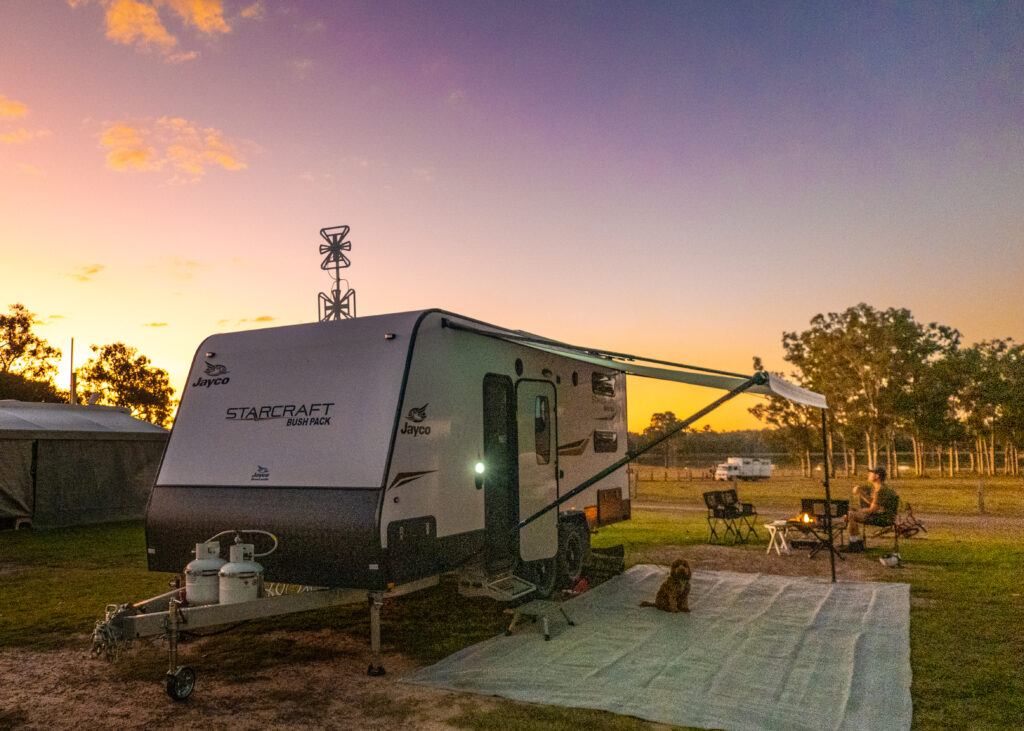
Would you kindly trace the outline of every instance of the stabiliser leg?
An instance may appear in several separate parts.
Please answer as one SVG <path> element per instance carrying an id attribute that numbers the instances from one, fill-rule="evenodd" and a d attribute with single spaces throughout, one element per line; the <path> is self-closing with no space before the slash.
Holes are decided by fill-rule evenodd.
<path id="1" fill-rule="evenodd" d="M 368 667 L 367 674 L 372 677 L 377 677 L 385 675 L 385 669 L 382 664 L 381 649 L 381 609 L 383 605 L 383 592 L 370 592 L 369 597 L 370 621 L 371 662 Z"/>
<path id="2" fill-rule="evenodd" d="M 184 701 L 192 694 L 196 684 L 196 673 L 193 667 L 178 665 L 178 649 L 179 629 L 181 621 L 181 600 L 172 597 L 168 604 L 167 630 L 166 634 L 168 643 L 168 670 L 165 677 L 165 690 L 170 697 L 177 701 Z"/>

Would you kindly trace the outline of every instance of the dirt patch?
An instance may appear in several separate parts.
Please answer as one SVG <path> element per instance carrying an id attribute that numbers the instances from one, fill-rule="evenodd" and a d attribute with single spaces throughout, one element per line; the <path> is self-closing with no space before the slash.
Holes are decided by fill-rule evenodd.
<path id="1" fill-rule="evenodd" d="M 242 681 L 221 671 L 216 661 L 203 663 L 203 649 L 216 641 L 212 638 L 194 643 L 182 658 L 200 670 L 196 693 L 185 703 L 176 703 L 165 696 L 159 663 L 165 655 L 157 648 L 142 646 L 125 658 L 127 664 L 142 663 L 147 671 L 132 673 L 95 658 L 83 650 L 36 651 L 9 649 L 0 653 L 0 727 L 47 728 L 139 728 L 172 726 L 203 729 L 328 728 L 392 729 L 397 726 L 430 729 L 454 728 L 447 721 L 462 712 L 468 704 L 485 711 L 497 703 L 480 697 L 469 700 L 457 694 L 398 683 L 400 677 L 415 667 L 415 663 L 394 652 L 383 656 L 388 675 L 382 678 L 367 677 L 367 649 L 364 642 L 334 631 L 288 633 L 296 643 L 320 646 L 331 659 L 281 662 L 268 669 L 252 668 Z M 253 638 L 253 642 L 274 638 L 272 633 Z"/>

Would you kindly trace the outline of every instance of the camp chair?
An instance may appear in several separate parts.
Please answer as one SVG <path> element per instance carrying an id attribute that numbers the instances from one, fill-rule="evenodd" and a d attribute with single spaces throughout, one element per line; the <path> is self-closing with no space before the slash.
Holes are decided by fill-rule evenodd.
<path id="1" fill-rule="evenodd" d="M 702 494 L 707 510 L 707 521 L 709 532 L 708 543 L 714 543 L 723 540 L 731 533 L 736 534 L 732 519 L 727 517 L 724 503 L 721 498 L 721 491 L 709 491 Z M 719 526 L 723 528 L 723 532 L 720 537 L 718 531 Z"/>
<path id="2" fill-rule="evenodd" d="M 898 537 L 905 538 L 909 538 L 920 532 L 928 532 L 923 523 L 913 514 L 910 504 L 904 504 L 901 510 L 897 513 L 896 518 L 893 524 L 883 527 L 871 536 L 874 537 L 885 535 L 894 530 L 898 533 Z"/>
<path id="3" fill-rule="evenodd" d="M 723 505 L 726 519 L 732 520 L 736 541 L 743 544 L 752 536 L 759 538 L 756 528 L 757 513 L 753 503 L 740 503 L 736 489 L 730 489 L 719 491 Z"/>

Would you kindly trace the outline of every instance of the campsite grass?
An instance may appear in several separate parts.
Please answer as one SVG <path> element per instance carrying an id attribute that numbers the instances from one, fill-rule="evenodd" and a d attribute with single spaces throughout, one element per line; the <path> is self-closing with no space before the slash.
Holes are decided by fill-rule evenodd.
<path id="1" fill-rule="evenodd" d="M 1024 728 L 1024 605 L 1022 527 L 1024 523 L 1024 483 L 1018 480 L 986 480 L 986 509 L 998 517 L 988 525 L 955 521 L 977 513 L 975 480 L 931 480 L 897 481 L 897 489 L 919 514 L 947 515 L 951 520 L 900 546 L 908 567 L 891 573 L 891 579 L 911 584 L 911 653 L 915 728 Z M 141 523 L 125 523 L 47 531 L 0 532 L 0 645 L 45 649 L 67 646 L 81 647 L 105 604 L 164 592 L 170 575 L 146 572 L 144 536 Z M 253 674 L 308 661 L 323 661 L 342 651 L 301 639 L 300 632 L 338 629 L 364 641 L 369 628 L 365 606 L 293 614 L 271 622 L 255 622 L 205 642 L 202 664 L 205 670 L 242 681 Z M 423 663 L 433 662 L 463 647 L 500 632 L 506 621 L 501 605 L 486 599 L 452 599 L 456 590 L 447 580 L 442 586 L 393 601 L 385 610 L 385 643 Z M 678 483 L 642 483 L 635 503 L 671 502 L 693 508 L 690 513 L 636 509 L 632 521 L 601 529 L 594 537 L 596 547 L 624 543 L 629 557 L 665 545 L 697 545 L 706 540 L 700 493 L 713 486 L 708 481 Z M 565 729 L 583 726 L 618 729 L 650 728 L 649 724 L 600 712 L 526 705 L 502 701 L 487 709 L 463 704 L 449 723 L 469 729 L 514 728 Z M 817 481 L 794 479 L 740 485 L 740 497 L 755 503 L 762 515 L 781 517 L 795 512 L 799 497 L 821 494 Z M 132 654 L 116 672 L 159 678 L 166 657 L 157 649 Z M 396 708 L 370 695 L 359 701 L 361 712 L 399 724 L 415 722 L 414 709 Z M 838 498 L 848 496 L 850 481 L 839 480 L 834 493 Z M 764 545 L 735 548 L 739 551 L 764 551 Z"/>

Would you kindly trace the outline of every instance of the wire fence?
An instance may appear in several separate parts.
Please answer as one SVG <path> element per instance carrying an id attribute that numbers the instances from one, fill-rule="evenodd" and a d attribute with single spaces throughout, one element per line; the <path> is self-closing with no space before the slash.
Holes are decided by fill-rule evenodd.
<path id="1" fill-rule="evenodd" d="M 752 453 L 715 453 L 669 454 L 667 466 L 664 455 L 646 454 L 630 466 L 631 476 L 641 481 L 684 481 L 713 480 L 715 468 L 730 457 L 745 457 L 769 460 L 772 464 L 772 477 L 821 476 L 823 460 L 821 452 L 810 452 L 810 476 L 798 456 L 787 453 Z M 923 456 L 923 468 L 920 476 L 975 478 L 981 475 L 973 463 L 970 450 L 962 450 L 953 458 L 948 450 L 942 454 L 941 463 L 937 454 L 926 452 Z M 844 460 L 840 451 L 832 455 L 834 475 L 864 477 L 868 465 L 860 454 L 856 464 Z M 913 451 L 900 451 L 894 457 L 896 468 L 891 479 L 917 477 Z M 993 466 L 995 475 L 1014 474 L 1012 458 L 1008 462 L 1001 450 L 994 453 Z M 880 454 L 881 464 L 885 465 L 884 456 Z"/>

